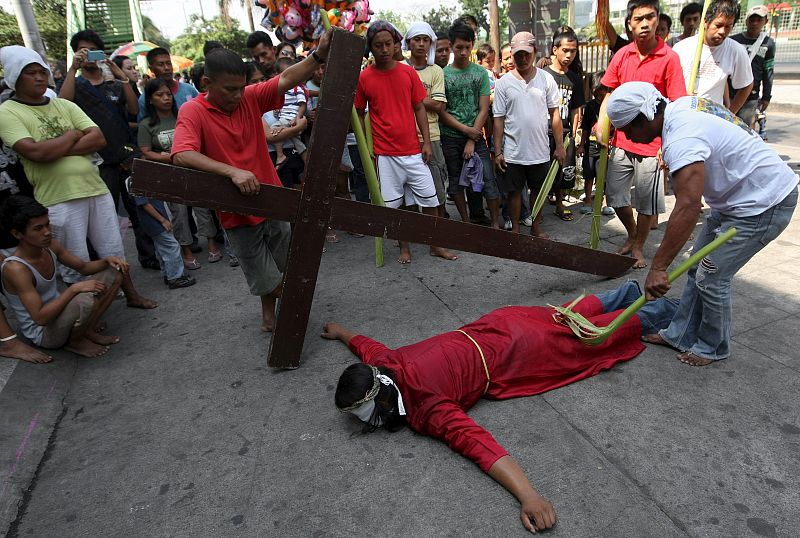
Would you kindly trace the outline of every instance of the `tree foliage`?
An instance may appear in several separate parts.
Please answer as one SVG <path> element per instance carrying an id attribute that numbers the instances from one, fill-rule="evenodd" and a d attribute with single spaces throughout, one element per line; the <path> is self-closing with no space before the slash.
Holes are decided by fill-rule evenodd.
<path id="1" fill-rule="evenodd" d="M 148 16 L 142 16 L 143 31 L 144 39 L 160 46 L 169 50 L 171 45 L 169 40 L 165 37 L 161 31 Z"/>
<path id="2" fill-rule="evenodd" d="M 373 18 L 373 20 L 380 20 L 389 22 L 395 26 L 401 34 L 405 34 L 411 22 L 414 22 L 409 17 L 401 13 L 390 10 L 380 10 Z"/>
<path id="3" fill-rule="evenodd" d="M 454 19 L 463 14 L 469 14 L 474 16 L 478 21 L 478 34 L 476 42 L 488 40 L 490 30 L 489 23 L 489 15 L 488 2 L 485 0 L 459 0 L 461 11 L 453 17 Z M 504 41 L 502 37 L 507 32 L 508 24 L 508 1 L 502 2 L 498 0 L 498 5 L 499 23 L 501 38 L 501 42 Z"/>
<path id="4" fill-rule="evenodd" d="M 49 58 L 53 60 L 64 60 L 66 56 L 66 4 L 57 0 L 33 0 L 34 15 Z M 7 45 L 15 44 L 24 45 L 15 15 L 0 8 L 0 43 Z"/>
<path id="5" fill-rule="evenodd" d="M 231 28 L 227 29 L 224 22 L 220 16 L 207 20 L 197 15 L 191 15 L 190 24 L 183 33 L 173 40 L 170 51 L 174 54 L 184 56 L 197 62 L 204 60 L 203 47 L 206 41 L 218 41 L 224 46 L 238 53 L 242 56 L 247 56 L 246 42 L 248 33 L 239 28 L 239 23 L 235 19 L 231 20 Z"/>
<path id="6" fill-rule="evenodd" d="M 453 21 L 456 17 L 454 10 L 452 8 L 445 6 L 439 6 L 438 8 L 434 8 L 422 15 L 422 19 L 426 22 L 428 22 L 436 33 L 442 32 L 446 34 Z"/>

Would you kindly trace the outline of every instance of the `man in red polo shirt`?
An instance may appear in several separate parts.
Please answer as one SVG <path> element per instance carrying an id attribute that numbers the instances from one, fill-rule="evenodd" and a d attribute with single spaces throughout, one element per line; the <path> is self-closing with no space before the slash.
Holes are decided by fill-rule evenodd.
<path id="1" fill-rule="evenodd" d="M 186 103 L 179 112 L 172 149 L 172 161 L 177 165 L 227 176 L 246 195 L 257 195 L 261 184 L 282 186 L 269 157 L 261 119 L 263 113 L 282 108 L 285 91 L 305 82 L 327 57 L 331 32 L 325 32 L 317 48 L 303 61 L 288 68 L 277 76 L 263 83 L 247 86 L 246 66 L 237 53 L 223 48 L 210 52 L 206 58 L 203 80 L 207 92 Z M 283 275 L 288 255 L 290 228 L 288 223 L 226 212 L 219 212 L 220 222 L 227 232 L 232 247 L 239 260 L 252 294 L 260 297 L 262 308 L 262 331 L 270 332 L 274 326 L 276 300 L 281 296 Z"/>
<path id="2" fill-rule="evenodd" d="M 647 264 L 642 251 L 652 225 L 657 224 L 658 214 L 665 212 L 664 197 L 659 164 L 661 143 L 660 136 L 648 144 L 634 143 L 623 133 L 618 131 L 613 138 L 608 168 L 606 191 L 608 204 L 615 209 L 628 234 L 626 242 L 617 252 L 621 254 L 630 254 L 637 259 L 634 268 L 644 268 Z M 686 95 L 686 86 L 679 58 L 655 32 L 659 19 L 659 0 L 630 0 L 627 5 L 629 25 L 633 41 L 615 54 L 601 83 L 612 90 L 629 81 L 641 81 L 651 83 L 665 96 L 672 100 Z M 636 186 L 633 204 L 631 198 L 631 186 Z M 633 206 L 637 209 L 638 219 L 634 219 Z"/>

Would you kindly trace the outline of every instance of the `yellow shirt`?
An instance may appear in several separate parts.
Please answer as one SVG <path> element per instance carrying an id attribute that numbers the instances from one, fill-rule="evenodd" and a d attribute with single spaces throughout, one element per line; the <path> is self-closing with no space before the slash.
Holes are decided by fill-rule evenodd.
<path id="1" fill-rule="evenodd" d="M 444 76 L 443 70 L 436 64 L 420 69 L 410 64 L 414 69 L 426 90 L 427 98 L 436 101 L 447 102 L 445 93 Z M 439 119 L 437 113 L 428 111 L 427 114 L 431 142 L 440 140 Z M 417 126 L 417 132 L 420 142 L 424 141 Z"/>
<path id="2" fill-rule="evenodd" d="M 0 139 L 10 147 L 26 137 L 38 142 L 55 138 L 71 129 L 83 130 L 97 126 L 75 103 L 62 99 L 49 99 L 47 103 L 39 105 L 30 105 L 11 100 L 0 105 Z M 101 195 L 109 192 L 90 156 L 66 156 L 50 162 L 34 162 L 20 156 L 27 177 L 34 189 L 34 196 L 41 204 L 47 207 L 71 200 Z"/>

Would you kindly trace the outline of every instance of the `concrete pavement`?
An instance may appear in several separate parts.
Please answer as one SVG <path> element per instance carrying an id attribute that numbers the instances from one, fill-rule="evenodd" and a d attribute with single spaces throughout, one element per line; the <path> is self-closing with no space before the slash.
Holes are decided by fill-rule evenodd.
<path id="1" fill-rule="evenodd" d="M 454 263 L 428 257 L 426 246 L 413 245 L 414 263 L 404 267 L 393 262 L 397 250 L 386 242 L 386 268 L 373 268 L 371 239 L 341 235 L 324 256 L 302 367 L 298 371 L 273 371 L 266 367 L 266 339 L 258 332 L 257 301 L 248 295 L 241 272 L 222 263 L 202 266 L 196 287 L 168 292 L 154 272 L 134 271 L 139 288 L 162 303 L 156 311 L 135 311 L 116 301 L 109 311 L 109 332 L 124 339 L 104 359 L 78 360 L 61 351 L 52 365 L 0 362 L 8 378 L 0 392 L 0 527 L 12 536 L 522 536 L 516 501 L 470 462 L 451 452 L 444 444 L 410 432 L 359 434 L 357 425 L 333 408 L 333 390 L 342 368 L 356 360 L 342 344 L 319 339 L 316 330 L 333 319 L 394 347 L 455 328 L 490 310 L 508 304 L 543 304 L 613 287 L 622 282 L 468 254 Z M 538 397 L 480 403 L 470 412 L 519 462 L 538 489 L 556 505 L 560 523 L 548 536 L 794 536 L 800 523 L 800 320 L 800 290 L 800 213 L 787 231 L 746 266 L 734 284 L 734 351 L 731 359 L 699 370 L 675 361 L 675 352 L 652 346 L 632 361 L 597 376 Z M 583 244 L 588 238 L 589 218 L 564 224 L 546 207 L 546 230 L 556 240 Z M 770 140 L 792 149 L 792 117 L 770 123 Z M 624 240 L 619 220 L 604 219 L 602 249 L 613 249 Z M 653 232 L 646 254 L 652 256 L 666 225 Z M 626 278 L 644 279 L 644 272 L 631 272 Z"/>

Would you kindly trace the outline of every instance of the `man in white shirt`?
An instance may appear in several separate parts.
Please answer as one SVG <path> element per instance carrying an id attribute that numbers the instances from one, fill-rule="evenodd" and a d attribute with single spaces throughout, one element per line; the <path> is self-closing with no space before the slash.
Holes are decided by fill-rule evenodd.
<path id="1" fill-rule="evenodd" d="M 548 73 L 534 66 L 535 52 L 535 37 L 528 32 L 519 32 L 513 37 L 510 45 L 516 69 L 509 72 L 496 83 L 493 109 L 495 145 L 496 150 L 495 163 L 500 170 L 505 172 L 502 188 L 508 193 L 508 203 L 513 233 L 519 233 L 519 220 L 521 208 L 521 192 L 527 183 L 530 190 L 531 208 L 548 172 L 550 157 L 549 152 L 548 125 L 551 121 L 556 147 L 554 155 L 562 165 L 565 159 L 565 150 L 563 146 L 563 127 L 559 110 L 561 93 L 553 77 Z M 533 217 L 532 235 L 544 238 L 549 238 L 541 229 L 541 212 Z"/>
<path id="2" fill-rule="evenodd" d="M 689 94 L 707 98 L 726 106 L 736 114 L 747 99 L 753 87 L 753 76 L 749 58 L 744 47 L 734 41 L 727 38 L 740 15 L 740 5 L 730 0 L 714 0 L 709 7 L 703 29 L 697 35 L 684 39 L 672 48 L 679 56 L 687 84 L 689 85 L 698 39 L 704 39 L 695 88 L 686 88 Z M 736 93 L 731 96 L 730 103 L 725 102 L 724 93 L 729 78 Z"/>
<path id="3" fill-rule="evenodd" d="M 650 83 L 630 82 L 619 87 L 610 97 L 607 110 L 612 125 L 635 141 L 646 142 L 661 135 L 664 162 L 671 171 L 676 201 L 664 238 L 654 258 L 645 284 L 646 294 L 650 300 L 663 296 L 670 288 L 666 271 L 692 233 L 701 212 L 703 196 L 711 210 L 692 248 L 696 251 L 714 240 L 718 234 L 735 227 L 737 232 L 735 237 L 704 258 L 698 266 L 690 270 L 677 312 L 668 328 L 645 338 L 648 342 L 673 347 L 681 352 L 677 359 L 694 366 L 701 366 L 729 357 L 732 310 L 730 289 L 733 276 L 761 249 L 780 235 L 790 222 L 798 197 L 798 176 L 744 122 L 722 106 L 704 98 L 687 96 L 670 103 Z"/>

